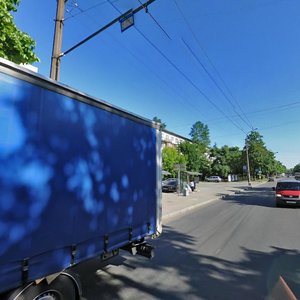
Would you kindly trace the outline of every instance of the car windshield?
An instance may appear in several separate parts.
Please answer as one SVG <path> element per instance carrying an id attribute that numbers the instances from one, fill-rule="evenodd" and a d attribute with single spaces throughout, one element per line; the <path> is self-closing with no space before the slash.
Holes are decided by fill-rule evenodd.
<path id="1" fill-rule="evenodd" d="M 291 190 L 300 191 L 300 181 L 299 183 L 297 182 L 279 182 L 277 185 L 276 190 Z"/>

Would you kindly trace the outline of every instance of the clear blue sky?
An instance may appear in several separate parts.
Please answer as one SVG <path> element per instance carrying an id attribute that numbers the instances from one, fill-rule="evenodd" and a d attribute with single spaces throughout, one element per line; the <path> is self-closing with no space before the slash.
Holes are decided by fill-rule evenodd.
<path id="1" fill-rule="evenodd" d="M 300 2 L 296 0 L 252 0 L 232 1 L 216 0 L 212 1 L 196 0 L 157 0 L 149 6 L 150 15 L 143 10 L 135 15 L 135 26 L 122 33 L 119 24 L 114 25 L 79 48 L 62 58 L 61 71 L 61 82 L 129 111 L 150 119 L 156 116 L 166 123 L 169 131 L 188 137 L 191 127 L 197 120 L 209 125 L 211 144 L 235 146 L 243 147 L 246 134 L 253 128 L 257 128 L 270 151 L 276 152 L 276 158 L 289 168 L 294 166 L 300 162 Z M 65 51 L 130 8 L 136 8 L 142 3 L 138 0 L 67 0 L 66 7 L 62 51 Z M 35 64 L 42 75 L 49 76 L 56 9 L 56 0 L 23 0 L 14 16 L 18 27 L 33 37 L 37 42 L 36 53 L 42 61 Z"/>

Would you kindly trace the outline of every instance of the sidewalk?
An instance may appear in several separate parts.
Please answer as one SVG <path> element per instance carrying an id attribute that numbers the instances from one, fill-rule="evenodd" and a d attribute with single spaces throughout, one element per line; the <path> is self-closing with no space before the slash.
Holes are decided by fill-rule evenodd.
<path id="1" fill-rule="evenodd" d="M 189 211 L 214 201 L 222 199 L 223 196 L 234 194 L 239 191 L 247 189 L 248 185 L 246 181 L 241 182 L 215 183 L 206 182 L 202 182 L 198 183 L 196 187 L 196 191 L 190 192 L 188 196 L 179 195 L 176 193 L 162 193 L 162 219 L 163 223 L 175 217 L 185 214 Z M 259 183 L 255 184 L 252 184 L 252 187 L 261 184 Z"/>

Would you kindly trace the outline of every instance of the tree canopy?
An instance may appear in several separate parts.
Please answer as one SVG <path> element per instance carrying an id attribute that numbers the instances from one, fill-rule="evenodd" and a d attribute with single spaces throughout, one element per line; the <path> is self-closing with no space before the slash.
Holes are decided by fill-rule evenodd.
<path id="1" fill-rule="evenodd" d="M 216 174 L 225 178 L 230 174 L 240 174 L 242 171 L 242 151 L 237 147 L 230 147 L 226 145 L 220 148 L 218 148 L 215 144 L 214 146 L 211 150 L 210 156 L 212 161 L 211 170 L 212 170 L 212 174 Z"/>
<path id="2" fill-rule="evenodd" d="M 293 172 L 300 172 L 300 163 L 298 164 L 293 168 Z"/>
<path id="3" fill-rule="evenodd" d="M 236 146 L 232 147 L 225 145 L 218 148 L 216 144 L 212 147 L 209 147 L 210 142 L 209 137 L 209 128 L 198 120 L 193 126 L 190 134 L 193 140 L 180 143 L 176 148 L 164 148 L 163 153 L 163 168 L 176 176 L 174 169 L 174 164 L 179 163 L 186 163 L 187 171 L 200 172 L 203 176 L 216 175 L 226 178 L 229 175 L 237 175 L 246 177 L 245 166 L 246 168 L 246 148 L 248 148 L 250 171 L 251 176 L 255 178 L 265 176 L 265 177 L 277 174 L 286 173 L 287 169 L 282 163 L 275 158 L 275 153 L 268 149 L 265 144 L 263 137 L 257 130 L 253 130 L 247 135 L 243 150 Z M 300 163 L 294 168 L 294 172 L 300 172 Z"/>
<path id="4" fill-rule="evenodd" d="M 0 57 L 2 57 L 18 64 L 23 63 L 31 63 L 35 62 L 39 60 L 34 51 L 36 45 L 34 40 L 26 33 L 18 29 L 14 22 L 11 12 L 16 12 L 19 4 L 21 0 L 1 0 L 0 3 Z"/>
<path id="5" fill-rule="evenodd" d="M 200 144 L 204 146 L 204 147 L 208 147 L 210 145 L 210 141 L 209 132 L 208 126 L 199 121 L 197 121 L 192 127 L 190 133 L 191 138 L 194 143 Z"/>
<path id="6" fill-rule="evenodd" d="M 270 175 L 278 173 L 283 173 L 286 171 L 286 167 L 281 163 L 275 159 L 275 155 L 273 151 L 268 150 L 263 140 L 263 136 L 257 131 L 253 130 L 250 134 L 247 135 L 245 148 L 248 147 L 249 158 L 250 166 L 250 173 L 254 176 L 258 174 Z"/>
<path id="7" fill-rule="evenodd" d="M 152 119 L 154 122 L 161 124 L 160 125 L 161 129 L 166 129 L 166 124 L 162 122 L 162 120 L 156 116 Z"/>
<path id="8" fill-rule="evenodd" d="M 186 157 L 179 152 L 178 152 L 176 148 L 168 147 L 164 147 L 162 151 L 162 164 L 163 170 L 167 171 L 174 177 L 176 176 L 176 172 L 174 169 L 174 164 L 185 164 L 187 161 Z"/>

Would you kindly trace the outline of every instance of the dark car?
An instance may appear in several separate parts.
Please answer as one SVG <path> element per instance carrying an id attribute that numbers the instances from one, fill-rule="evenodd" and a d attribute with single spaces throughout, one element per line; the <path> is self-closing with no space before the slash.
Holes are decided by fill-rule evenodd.
<path id="1" fill-rule="evenodd" d="M 162 182 L 162 192 L 176 192 L 177 190 L 178 184 L 178 180 L 176 179 L 170 179 L 172 180 L 167 180 Z"/>
<path id="2" fill-rule="evenodd" d="M 279 207 L 285 205 L 291 205 L 293 206 L 300 205 L 300 181 L 294 180 L 280 180 L 282 181 L 278 181 L 276 186 L 275 191 L 276 206 Z"/>

